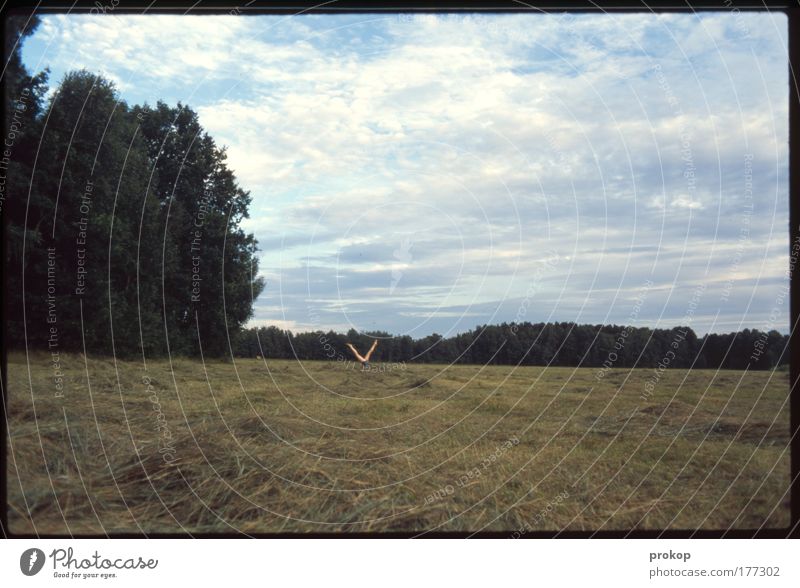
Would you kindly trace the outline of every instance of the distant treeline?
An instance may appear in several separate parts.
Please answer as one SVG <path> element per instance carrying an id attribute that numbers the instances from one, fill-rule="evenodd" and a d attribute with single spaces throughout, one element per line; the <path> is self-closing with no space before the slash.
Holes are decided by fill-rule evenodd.
<path id="1" fill-rule="evenodd" d="M 227 332 L 236 333 L 252 315 L 252 304 L 264 286 L 257 275 L 256 239 L 241 228 L 251 200 L 226 164 L 226 152 L 203 129 L 195 112 L 181 104 L 130 105 L 121 99 L 112 82 L 87 70 L 69 72 L 49 94 L 47 70 L 32 77 L 25 69 L 19 56 L 23 40 L 40 24 L 36 16 L 18 15 L 6 19 L 6 54 L 9 58 L 5 77 L 6 133 L 1 166 L 2 210 L 6 236 L 6 305 L 5 344 L 11 348 L 43 348 L 51 351 L 56 368 L 60 351 L 85 350 L 99 354 L 132 355 L 199 354 L 199 340 L 208 356 L 228 353 Z"/>
<path id="2" fill-rule="evenodd" d="M 746 329 L 736 333 L 697 336 L 691 328 L 656 329 L 611 325 L 583 325 L 564 323 L 509 323 L 481 326 L 462 334 L 446 337 L 436 334 L 417 339 L 406 336 L 393 337 L 384 331 L 361 334 L 351 329 L 346 335 L 330 331 L 295 333 L 272 326 L 243 330 L 233 342 L 233 354 L 242 357 L 263 356 L 267 358 L 344 361 L 353 359 L 345 345 L 348 341 L 364 352 L 376 336 L 381 339 L 372 360 L 378 362 L 400 362 L 575 366 L 603 368 L 649 368 L 746 369 L 770 369 L 789 362 L 788 337 L 774 330 L 768 332 Z"/>

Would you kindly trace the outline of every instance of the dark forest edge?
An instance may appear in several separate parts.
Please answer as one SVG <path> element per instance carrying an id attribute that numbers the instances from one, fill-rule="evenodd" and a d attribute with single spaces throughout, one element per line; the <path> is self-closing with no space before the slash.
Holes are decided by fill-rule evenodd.
<path id="1" fill-rule="evenodd" d="M 226 164 L 226 153 L 200 126 L 197 114 L 185 105 L 129 105 L 121 100 L 112 82 L 86 71 L 69 72 L 49 96 L 48 71 L 30 76 L 20 58 L 22 42 L 39 26 L 38 18 L 20 14 L 6 19 L 5 54 L 9 58 L 4 80 L 7 140 L 2 159 L 2 194 L 7 284 L 4 341 L 7 349 L 42 349 L 54 354 L 66 351 L 121 357 L 206 356 L 349 361 L 345 342 L 365 349 L 373 337 L 381 338 L 375 361 L 394 362 L 583 366 L 604 369 L 629 367 L 768 369 L 788 363 L 787 335 L 751 330 L 699 338 L 688 326 L 669 329 L 564 323 L 486 325 L 448 338 L 435 334 L 418 339 L 378 332 L 368 334 L 324 332 L 293 333 L 275 327 L 245 328 L 253 313 L 253 304 L 265 285 L 258 277 L 257 241 L 240 227 L 252 201 Z"/>
<path id="2" fill-rule="evenodd" d="M 676 327 L 668 329 L 610 325 L 580 325 L 573 323 L 526 323 L 479 326 L 470 331 L 449 337 L 434 334 L 417 339 L 407 336 L 392 336 L 384 332 L 357 333 L 353 328 L 346 334 L 320 331 L 297 333 L 271 326 L 242 330 L 232 342 L 233 356 L 281 359 L 352 361 L 345 345 L 348 341 L 365 350 L 374 338 L 380 338 L 373 360 L 377 362 L 401 362 L 518 365 L 609 368 L 656 368 L 735 369 L 765 370 L 789 364 L 788 336 L 775 331 L 763 332 L 755 329 L 725 334 L 709 334 L 699 338 L 690 327 Z"/>

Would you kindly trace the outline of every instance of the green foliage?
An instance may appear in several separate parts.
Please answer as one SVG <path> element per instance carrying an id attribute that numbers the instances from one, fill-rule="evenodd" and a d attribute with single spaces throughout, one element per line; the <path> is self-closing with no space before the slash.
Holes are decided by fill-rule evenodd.
<path id="1" fill-rule="evenodd" d="M 467 332 L 450 337 L 435 334 L 415 340 L 408 336 L 392 337 L 388 333 L 376 332 L 361 334 L 352 329 L 345 335 L 329 332 L 292 333 L 273 326 L 244 330 L 237 339 L 233 350 L 239 357 L 253 357 L 259 355 L 272 359 L 330 360 L 353 359 L 345 345 L 349 341 L 359 349 L 366 350 L 374 337 L 380 340 L 374 356 L 375 361 L 395 362 L 443 363 L 611 368 L 650 368 L 741 369 L 762 370 L 789 363 L 788 336 L 773 330 L 768 333 L 746 329 L 740 333 L 713 334 L 698 338 L 691 328 L 655 329 L 613 325 L 580 325 L 573 323 L 525 323 L 479 326 Z"/>
<path id="2" fill-rule="evenodd" d="M 45 104 L 47 73 L 30 78 L 20 64 L 9 84 L 8 105 L 24 102 L 15 122 L 16 136 L 8 167 L 6 209 L 9 243 L 6 254 L 8 273 L 16 287 L 10 289 L 7 337 L 9 345 L 46 348 L 52 351 L 83 350 L 106 354 L 129 355 L 195 354 L 201 350 L 211 356 L 228 353 L 227 333 L 236 333 L 252 314 L 252 302 L 264 286 L 257 276 L 256 240 L 240 228 L 251 200 L 226 164 L 226 154 L 200 126 L 196 113 L 183 105 L 127 106 L 109 80 L 84 70 L 68 73 Z M 12 61 L 19 65 L 19 42 Z"/>

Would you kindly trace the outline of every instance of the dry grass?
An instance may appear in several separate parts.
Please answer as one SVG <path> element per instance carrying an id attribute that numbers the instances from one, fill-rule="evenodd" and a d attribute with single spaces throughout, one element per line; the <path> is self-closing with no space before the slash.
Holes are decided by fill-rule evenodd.
<path id="1" fill-rule="evenodd" d="M 141 363 L 61 355 L 66 384 L 63 398 L 55 398 L 49 354 L 13 355 L 8 358 L 9 426 L 8 481 L 9 521 L 12 532 L 49 534 L 203 532 L 208 533 L 494 531 L 571 529 L 732 528 L 784 527 L 789 522 L 788 379 L 786 374 L 669 370 L 650 398 L 640 398 L 650 370 L 612 370 L 598 383 L 593 369 L 410 365 L 405 370 L 361 373 L 334 363 L 246 360 L 234 362 L 178 360 Z M 148 375 L 165 417 L 161 431 L 157 430 L 157 412 L 141 376 Z M 158 453 L 164 430 L 174 438 L 174 453 Z"/>

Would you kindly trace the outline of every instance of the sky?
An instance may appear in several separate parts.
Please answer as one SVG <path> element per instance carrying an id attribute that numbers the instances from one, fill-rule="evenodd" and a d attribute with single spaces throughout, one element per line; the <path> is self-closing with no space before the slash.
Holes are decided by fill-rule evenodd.
<path id="1" fill-rule="evenodd" d="M 182 102 L 198 112 L 202 126 L 228 151 L 228 163 L 253 200 L 244 228 L 256 235 L 265 290 L 256 301 L 252 325 L 275 325 L 293 330 L 384 331 L 397 335 L 455 334 L 483 324 L 516 321 L 627 324 L 656 328 L 689 325 L 699 334 L 754 328 L 788 332 L 788 112 L 787 20 L 783 14 L 724 12 L 717 13 L 593 15 L 385 14 L 276 16 L 48 15 L 24 47 L 23 60 L 31 72 L 50 67 L 53 86 L 70 70 L 84 68 L 112 79 L 127 103 Z"/>

